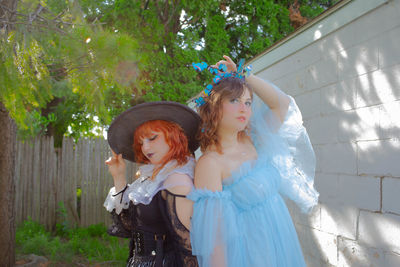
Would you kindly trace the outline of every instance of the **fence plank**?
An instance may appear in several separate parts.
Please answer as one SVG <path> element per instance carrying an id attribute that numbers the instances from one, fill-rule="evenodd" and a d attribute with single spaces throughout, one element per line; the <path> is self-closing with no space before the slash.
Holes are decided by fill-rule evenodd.
<path id="1" fill-rule="evenodd" d="M 44 224 L 48 230 L 55 230 L 55 224 L 61 220 L 57 215 L 58 203 L 63 202 L 68 214 L 68 222 L 73 225 L 87 226 L 91 224 L 100 223 L 111 224 L 110 216 L 103 206 L 105 198 L 113 184 L 113 180 L 104 162 L 111 154 L 106 139 L 82 139 L 75 143 L 69 138 L 64 138 L 62 148 L 54 148 L 54 139 L 50 137 L 42 137 L 23 142 L 18 141 L 17 145 L 15 174 L 16 186 L 16 223 L 20 224 L 30 216 L 34 220 Z M 137 166 L 127 161 L 127 182 L 131 183 Z M 81 196 L 78 203 L 77 194 L 77 188 L 81 188 Z"/>
<path id="2" fill-rule="evenodd" d="M 54 228 L 56 221 L 57 196 L 58 187 L 57 186 L 57 157 L 56 152 L 54 148 L 54 140 L 52 136 L 49 141 L 49 152 L 50 156 L 51 174 L 52 177 L 50 187 L 51 185 L 51 189 L 50 208 L 50 217 L 49 221 L 50 221 L 49 227 Z"/>
<path id="3" fill-rule="evenodd" d="M 21 177 L 22 167 L 19 163 L 22 159 L 22 154 L 17 154 L 16 157 L 15 179 L 15 183 L 16 193 L 15 200 L 16 220 L 17 224 L 22 221 L 21 220 L 21 212 L 18 211 L 22 209 L 22 197 L 21 195 L 23 186 Z M 19 151 L 22 149 L 21 146 L 24 145 L 18 142 L 16 145 L 16 150 Z"/>

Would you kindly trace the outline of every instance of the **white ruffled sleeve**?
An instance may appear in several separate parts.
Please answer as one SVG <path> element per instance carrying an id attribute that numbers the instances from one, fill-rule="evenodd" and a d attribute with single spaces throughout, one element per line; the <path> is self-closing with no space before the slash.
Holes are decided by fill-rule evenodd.
<path id="1" fill-rule="evenodd" d="M 112 196 L 119 192 L 115 192 L 115 187 L 112 187 L 109 192 L 104 203 L 104 206 L 108 212 L 112 212 L 114 209 L 117 214 L 121 214 L 122 209 L 127 209 L 129 206 L 129 200 L 130 202 L 128 195 L 130 190 L 130 186 L 128 183 L 127 187 L 128 186 L 124 193 L 122 193 L 116 196 Z M 122 196 L 122 201 L 121 199 Z"/>
<path id="2" fill-rule="evenodd" d="M 187 163 L 181 166 L 176 166 L 176 161 L 172 160 L 166 164 L 152 181 L 150 178 L 153 172 L 154 166 L 150 164 L 141 166 L 140 169 L 140 177 L 130 184 L 128 184 L 126 190 L 121 194 L 114 196 L 112 196 L 119 192 L 115 192 L 115 187 L 111 188 L 104 203 L 104 207 L 111 213 L 114 209 L 117 214 L 121 213 L 122 209 L 128 209 L 130 201 L 135 205 L 140 203 L 146 205 L 150 203 L 155 194 L 162 190 L 177 186 L 188 186 L 193 187 L 193 182 L 195 161 L 193 157 L 189 157 Z M 168 182 L 165 182 L 172 173 L 178 173 L 187 175 L 189 179 L 181 179 L 177 180 L 173 179 L 168 179 Z"/>

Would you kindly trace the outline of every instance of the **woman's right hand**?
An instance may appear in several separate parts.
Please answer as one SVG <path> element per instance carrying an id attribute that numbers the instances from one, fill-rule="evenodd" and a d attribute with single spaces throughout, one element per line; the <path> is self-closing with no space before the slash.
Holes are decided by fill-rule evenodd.
<path id="1" fill-rule="evenodd" d="M 223 56 L 224 60 L 222 60 L 218 61 L 215 65 L 211 66 L 217 68 L 220 66 L 218 65 L 224 64 L 227 68 L 226 72 L 235 72 L 237 71 L 237 67 L 233 60 L 228 56 L 224 55 Z"/>
<path id="2" fill-rule="evenodd" d="M 117 155 L 113 150 L 112 152 L 112 157 L 105 161 L 105 164 L 108 165 L 108 169 L 111 175 L 113 176 L 114 182 L 116 186 L 121 184 L 126 184 L 126 165 L 125 161 L 122 157 L 122 154 Z"/>

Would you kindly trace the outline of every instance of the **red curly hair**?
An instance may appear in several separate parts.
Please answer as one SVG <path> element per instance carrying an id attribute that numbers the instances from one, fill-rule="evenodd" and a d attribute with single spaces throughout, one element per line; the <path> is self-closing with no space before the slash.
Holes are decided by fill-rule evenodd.
<path id="1" fill-rule="evenodd" d="M 234 77 L 229 77 L 221 80 L 218 84 L 214 86 L 209 96 L 205 98 L 205 103 L 199 107 L 198 111 L 201 118 L 201 126 L 197 136 L 200 142 L 200 147 L 202 152 L 206 151 L 207 147 L 214 146 L 219 154 L 222 154 L 222 149 L 217 132 L 222 116 L 222 101 L 226 99 L 238 98 L 244 94 L 245 90 L 249 90 L 252 99 L 253 93 L 244 80 Z M 238 132 L 238 139 L 241 140 L 248 136 L 245 130 Z"/>
<path id="2" fill-rule="evenodd" d="M 161 161 L 160 166 L 156 168 L 153 172 L 151 179 L 154 179 L 161 169 L 170 161 L 174 159 L 177 161 L 177 165 L 182 165 L 188 162 L 188 158 L 191 154 L 188 147 L 188 140 L 182 128 L 177 124 L 173 122 L 161 120 L 152 120 L 146 122 L 142 124 L 135 130 L 134 137 L 133 148 L 135 155 L 136 162 L 141 163 L 150 163 L 149 159 L 142 153 L 141 145 L 141 141 L 143 138 L 147 138 L 151 136 L 153 132 L 161 132 L 164 134 L 165 140 L 168 145 L 170 149 Z"/>

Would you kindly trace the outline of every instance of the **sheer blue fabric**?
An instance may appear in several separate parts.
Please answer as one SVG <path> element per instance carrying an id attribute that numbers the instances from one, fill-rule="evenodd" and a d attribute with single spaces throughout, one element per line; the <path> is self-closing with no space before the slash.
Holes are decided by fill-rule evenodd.
<path id="1" fill-rule="evenodd" d="M 200 189 L 192 191 L 189 198 L 194 201 L 194 212 L 192 218 L 192 223 L 190 231 L 191 235 L 192 254 L 197 256 L 199 266 L 224 266 L 241 267 L 245 266 L 241 254 L 243 249 L 241 239 L 242 230 L 238 228 L 238 222 L 232 219 L 237 217 L 236 209 L 232 200 L 230 191 L 213 192 L 205 189 Z M 192 240 L 195 235 L 195 241 Z"/>
<path id="2" fill-rule="evenodd" d="M 202 189 L 194 189 L 188 197 L 195 202 L 191 231 L 192 253 L 197 256 L 200 266 L 277 266 L 281 267 L 290 266 L 306 266 L 294 226 L 282 196 L 294 200 L 304 212 L 309 211 L 318 202 L 318 194 L 313 187 L 315 164 L 315 157 L 306 131 L 302 124 L 301 114 L 295 102 L 292 98 L 284 121 L 282 125 L 265 104 L 254 95 L 253 104 L 253 114 L 251 122 L 251 136 L 258 153 L 258 159 L 245 162 L 223 182 L 223 190 L 219 192 L 213 192 Z"/>

